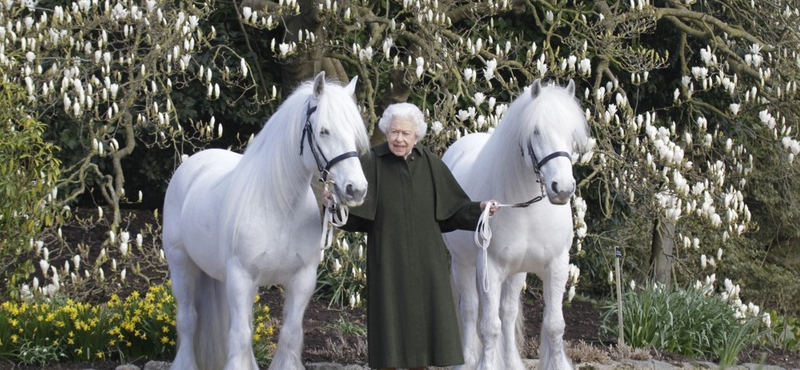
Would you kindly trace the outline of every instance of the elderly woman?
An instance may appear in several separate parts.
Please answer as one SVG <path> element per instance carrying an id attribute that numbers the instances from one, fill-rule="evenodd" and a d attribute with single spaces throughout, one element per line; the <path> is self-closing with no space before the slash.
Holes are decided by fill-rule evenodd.
<path id="1" fill-rule="evenodd" d="M 462 189 L 439 157 L 419 143 L 427 130 L 423 114 L 414 104 L 402 103 L 388 106 L 378 124 L 388 141 L 374 147 L 360 158 L 369 184 L 367 198 L 362 206 L 352 209 L 347 223 L 342 230 L 368 232 L 367 265 L 367 318 L 369 367 L 378 369 L 391 368 L 419 369 L 429 366 L 449 366 L 463 363 L 460 337 L 451 287 L 448 258 L 441 233 L 459 229 L 474 230 L 483 208 L 488 204 L 492 214 L 497 210 L 495 201 L 473 202 Z"/>

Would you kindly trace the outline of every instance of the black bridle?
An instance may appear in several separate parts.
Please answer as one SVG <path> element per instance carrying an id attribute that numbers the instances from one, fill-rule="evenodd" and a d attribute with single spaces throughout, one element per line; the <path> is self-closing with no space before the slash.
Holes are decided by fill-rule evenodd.
<path id="1" fill-rule="evenodd" d="M 543 200 L 546 193 L 546 190 L 544 185 L 545 181 L 540 169 L 548 162 L 558 157 L 565 157 L 571 159 L 571 154 L 564 151 L 557 151 L 545 156 L 542 160 L 538 160 L 534 150 L 530 141 L 527 144 L 528 153 L 531 159 L 534 169 L 534 171 L 537 176 L 537 182 L 539 182 L 541 190 L 541 194 L 525 202 L 517 203 L 511 206 L 514 208 L 524 208 L 539 201 Z M 524 151 L 520 144 L 521 155 L 524 157 Z"/>
<path id="2" fill-rule="evenodd" d="M 563 151 L 557 151 L 550 154 L 544 157 L 541 161 L 537 160 L 537 157 L 533 149 L 531 141 L 529 141 L 527 146 L 529 154 L 533 163 L 535 172 L 541 177 L 540 173 L 540 169 L 549 161 L 558 157 L 565 157 L 571 159 L 572 158 L 570 153 Z"/>
<path id="3" fill-rule="evenodd" d="M 306 121 L 303 130 L 300 142 L 301 146 L 300 151 L 300 155 L 303 155 L 304 147 L 304 140 L 308 142 L 309 147 L 315 160 L 323 182 L 328 182 L 327 178 L 330 170 L 335 164 L 345 159 L 352 157 L 357 157 L 358 153 L 355 151 L 346 152 L 335 157 L 330 160 L 326 157 L 319 146 L 314 139 L 313 128 L 310 119 L 311 115 L 317 110 L 317 106 L 311 107 L 309 102 L 306 114 Z"/>

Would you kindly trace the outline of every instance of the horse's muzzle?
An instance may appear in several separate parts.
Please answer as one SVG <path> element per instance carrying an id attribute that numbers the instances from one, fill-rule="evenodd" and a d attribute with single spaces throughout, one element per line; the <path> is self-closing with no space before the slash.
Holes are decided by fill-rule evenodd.
<path id="1" fill-rule="evenodd" d="M 359 186 L 352 183 L 347 183 L 343 189 L 336 185 L 336 189 L 339 194 L 340 201 L 349 207 L 354 207 L 362 204 L 366 195 L 367 191 L 367 186 Z"/>
<path id="2" fill-rule="evenodd" d="M 575 184 L 574 180 L 570 183 L 566 184 L 561 184 L 556 181 L 551 182 L 549 187 L 547 189 L 547 193 L 549 201 L 553 204 L 558 205 L 562 205 L 568 203 L 571 197 L 575 190 Z"/>

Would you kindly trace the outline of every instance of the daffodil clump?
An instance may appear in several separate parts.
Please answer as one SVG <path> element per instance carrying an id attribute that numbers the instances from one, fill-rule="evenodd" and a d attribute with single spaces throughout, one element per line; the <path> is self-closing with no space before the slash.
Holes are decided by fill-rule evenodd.
<path id="1" fill-rule="evenodd" d="M 0 359 L 23 363 L 45 363 L 61 361 L 85 361 L 115 358 L 126 360 L 141 358 L 173 358 L 176 348 L 176 335 L 175 322 L 176 304 L 168 285 L 152 286 L 143 297 L 137 291 L 123 299 L 114 294 L 106 303 L 98 304 L 81 303 L 70 299 L 63 300 L 55 299 L 38 302 L 3 302 L 0 306 Z M 258 360 L 263 361 L 268 360 L 274 348 L 273 339 L 274 328 L 269 325 L 269 307 L 258 304 L 253 311 L 257 322 L 253 340 Z"/>
<path id="2" fill-rule="evenodd" d="M 255 305 L 253 309 L 254 325 L 254 331 L 252 340 L 254 354 L 258 363 L 266 363 L 270 361 L 276 348 L 276 342 L 273 341 L 275 329 L 272 324 L 269 307 L 267 305 L 259 304 L 260 296 L 256 296 Z"/>

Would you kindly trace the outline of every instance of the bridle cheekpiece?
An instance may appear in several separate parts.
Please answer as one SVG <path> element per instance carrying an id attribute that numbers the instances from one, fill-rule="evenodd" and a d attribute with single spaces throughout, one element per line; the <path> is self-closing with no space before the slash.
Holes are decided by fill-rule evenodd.
<path id="1" fill-rule="evenodd" d="M 343 153 L 329 160 L 328 160 L 315 140 L 313 130 L 310 119 L 312 114 L 317 110 L 317 106 L 311 107 L 309 102 L 306 114 L 306 121 L 303 130 L 300 142 L 300 155 L 303 155 L 304 147 L 304 141 L 307 141 L 318 168 L 322 181 L 328 184 L 328 179 L 327 178 L 330 170 L 334 165 L 343 160 L 352 157 L 357 157 L 358 153 L 355 151 L 351 151 Z"/>
<path id="2" fill-rule="evenodd" d="M 546 193 L 545 184 L 544 186 L 545 180 L 541 172 L 541 168 L 548 162 L 558 157 L 565 157 L 571 159 L 571 154 L 564 151 L 557 151 L 545 156 L 542 160 L 538 160 L 531 142 L 528 140 L 527 147 L 529 156 L 530 156 L 534 171 L 537 177 L 537 182 L 539 182 L 541 190 L 541 194 L 525 202 L 517 203 L 511 206 L 514 208 L 524 208 L 543 199 L 544 199 Z M 525 153 L 520 144 L 521 155 L 524 157 Z"/>

